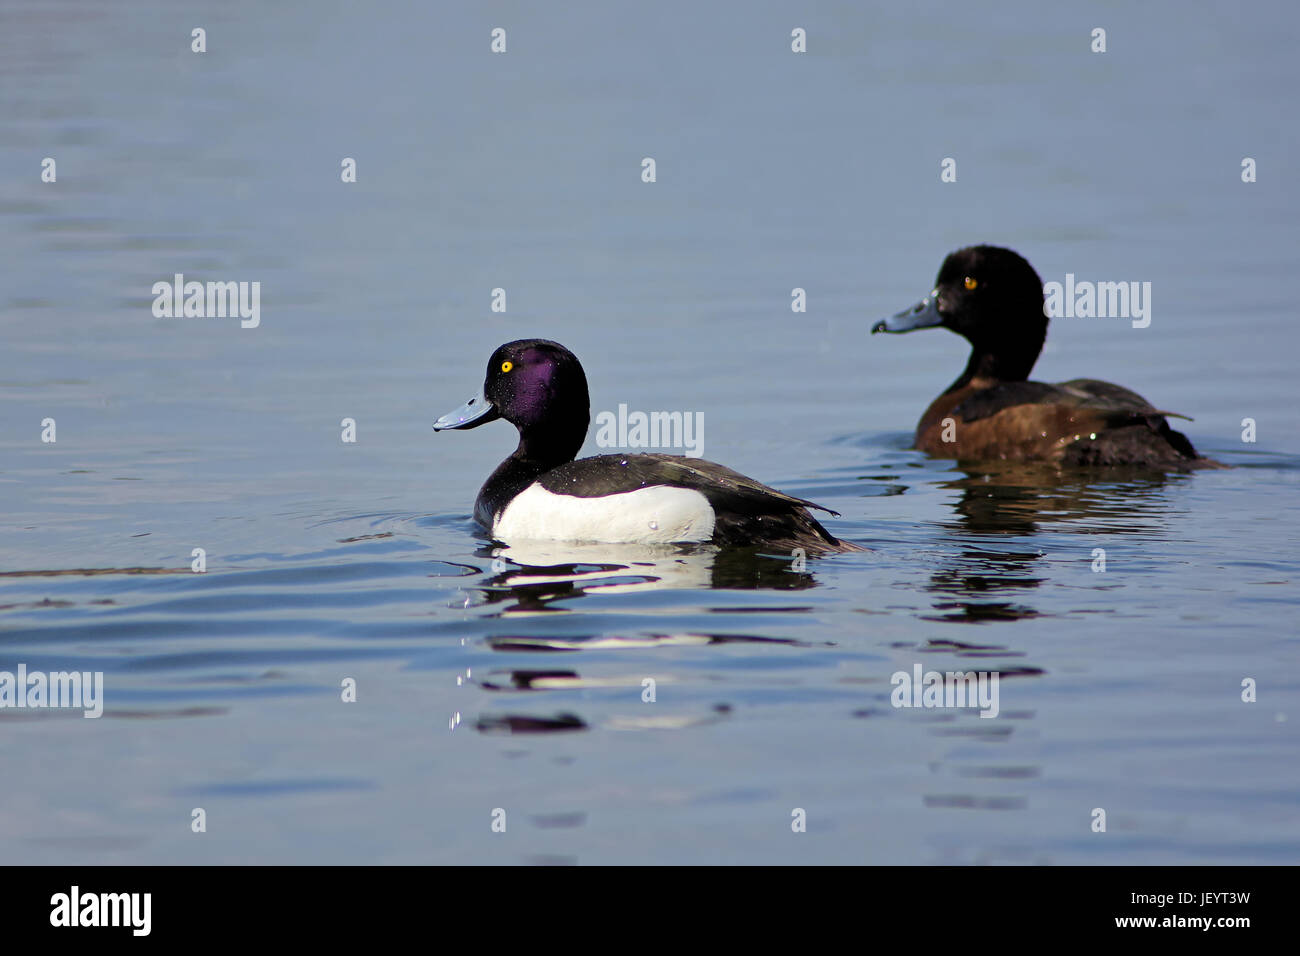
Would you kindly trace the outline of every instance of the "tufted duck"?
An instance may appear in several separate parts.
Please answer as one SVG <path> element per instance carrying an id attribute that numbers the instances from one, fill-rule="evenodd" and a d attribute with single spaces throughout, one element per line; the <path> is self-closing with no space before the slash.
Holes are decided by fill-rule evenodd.
<path id="1" fill-rule="evenodd" d="M 1091 379 L 1077 379 L 1053 385 L 1027 380 L 1045 339 L 1048 324 L 1041 278 L 1025 259 L 1009 249 L 982 245 L 956 250 L 945 259 L 932 292 L 913 307 L 875 324 L 871 332 L 900 332 L 943 326 L 968 339 L 973 349 L 964 373 L 928 407 L 916 428 L 915 447 L 933 456 L 975 460 L 1015 459 L 1051 461 L 1076 466 L 1135 466 L 1166 469 L 1224 467 L 1199 455 L 1185 435 L 1171 429 L 1165 417 L 1174 413 L 1158 410 L 1139 395 L 1121 386 Z"/>
<path id="2" fill-rule="evenodd" d="M 587 434 L 590 416 L 588 386 L 582 366 L 571 352 L 553 341 L 530 339 L 506 343 L 492 354 L 481 394 L 435 423 L 435 430 L 473 428 L 501 417 L 519 429 L 519 446 L 490 476 L 476 497 L 474 518 L 499 541 L 554 540 L 660 544 L 702 542 L 788 551 L 799 547 L 810 553 L 863 550 L 830 535 L 805 509 L 812 508 L 837 514 L 811 502 L 782 493 L 720 465 L 705 460 L 660 454 L 613 454 L 574 460 Z"/>

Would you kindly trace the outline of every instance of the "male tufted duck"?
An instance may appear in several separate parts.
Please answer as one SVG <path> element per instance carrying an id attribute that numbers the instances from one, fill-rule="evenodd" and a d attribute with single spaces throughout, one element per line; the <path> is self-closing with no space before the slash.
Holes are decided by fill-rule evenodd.
<path id="1" fill-rule="evenodd" d="M 836 512 L 780 492 L 713 462 L 662 454 L 614 454 L 574 460 L 588 431 L 590 412 L 587 380 L 577 357 L 556 342 L 527 338 L 502 345 L 490 357 L 482 393 L 434 424 L 434 430 L 473 428 L 501 417 L 519 429 L 519 446 L 490 476 L 478 494 L 473 516 L 499 541 L 555 540 L 658 544 L 700 542 L 788 551 L 799 547 L 810 553 L 863 550 L 828 533 L 806 509 Z"/>
<path id="2" fill-rule="evenodd" d="M 1134 466 L 1167 469 L 1224 467 L 1199 455 L 1186 437 L 1170 428 L 1165 416 L 1175 414 L 1157 409 L 1136 393 L 1115 384 L 1082 378 L 1053 385 L 1027 380 L 1045 339 L 1048 324 L 1041 278 L 1024 258 L 1008 249 L 980 244 L 951 253 L 944 261 L 931 294 L 911 308 L 875 324 L 871 332 L 903 333 L 916 329 L 943 326 L 968 339 L 973 349 L 963 374 L 927 408 L 916 429 L 915 447 L 933 456 L 977 460 L 1009 459 L 1042 460 L 1080 466 Z"/>

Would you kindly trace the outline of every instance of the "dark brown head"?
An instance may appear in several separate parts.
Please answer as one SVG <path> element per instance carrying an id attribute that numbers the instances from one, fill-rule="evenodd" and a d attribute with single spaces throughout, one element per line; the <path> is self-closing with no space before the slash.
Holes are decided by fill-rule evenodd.
<path id="1" fill-rule="evenodd" d="M 1045 311 L 1042 281 L 1028 261 L 1010 249 L 986 245 L 963 248 L 948 255 L 940 269 L 932 292 L 911 308 L 876 323 L 871 332 L 903 333 L 921 328 L 945 327 L 965 337 L 973 347 L 972 360 L 980 359 L 978 372 L 1007 382 L 1027 378 L 1045 340 L 1048 321 Z"/>

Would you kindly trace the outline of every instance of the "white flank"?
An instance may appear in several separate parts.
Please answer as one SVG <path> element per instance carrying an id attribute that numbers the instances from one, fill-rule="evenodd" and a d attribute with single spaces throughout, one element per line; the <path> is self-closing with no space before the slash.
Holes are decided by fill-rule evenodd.
<path id="1" fill-rule="evenodd" d="M 539 484 L 533 483 L 510 502 L 494 523 L 493 534 L 499 541 L 542 540 L 581 541 L 612 543 L 653 543 L 700 542 L 710 539 L 714 530 L 715 514 L 706 497 L 698 491 L 670 486 L 654 486 L 605 497 L 585 498 L 548 492 Z"/>

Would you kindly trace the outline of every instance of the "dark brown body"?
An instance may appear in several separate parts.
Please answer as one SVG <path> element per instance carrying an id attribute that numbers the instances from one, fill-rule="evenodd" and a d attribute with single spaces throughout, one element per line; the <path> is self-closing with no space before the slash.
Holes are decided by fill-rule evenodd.
<path id="1" fill-rule="evenodd" d="M 929 407 L 916 428 L 915 447 L 933 456 L 971 460 L 1034 460 L 1081 466 L 1131 465 L 1167 469 L 1224 467 L 1199 455 L 1186 437 L 1169 426 L 1164 412 L 1153 407 L 1140 396 L 1122 387 L 1093 380 L 1075 380 L 1057 385 L 1026 381 L 1009 383 L 976 378 L 939 396 Z"/>

